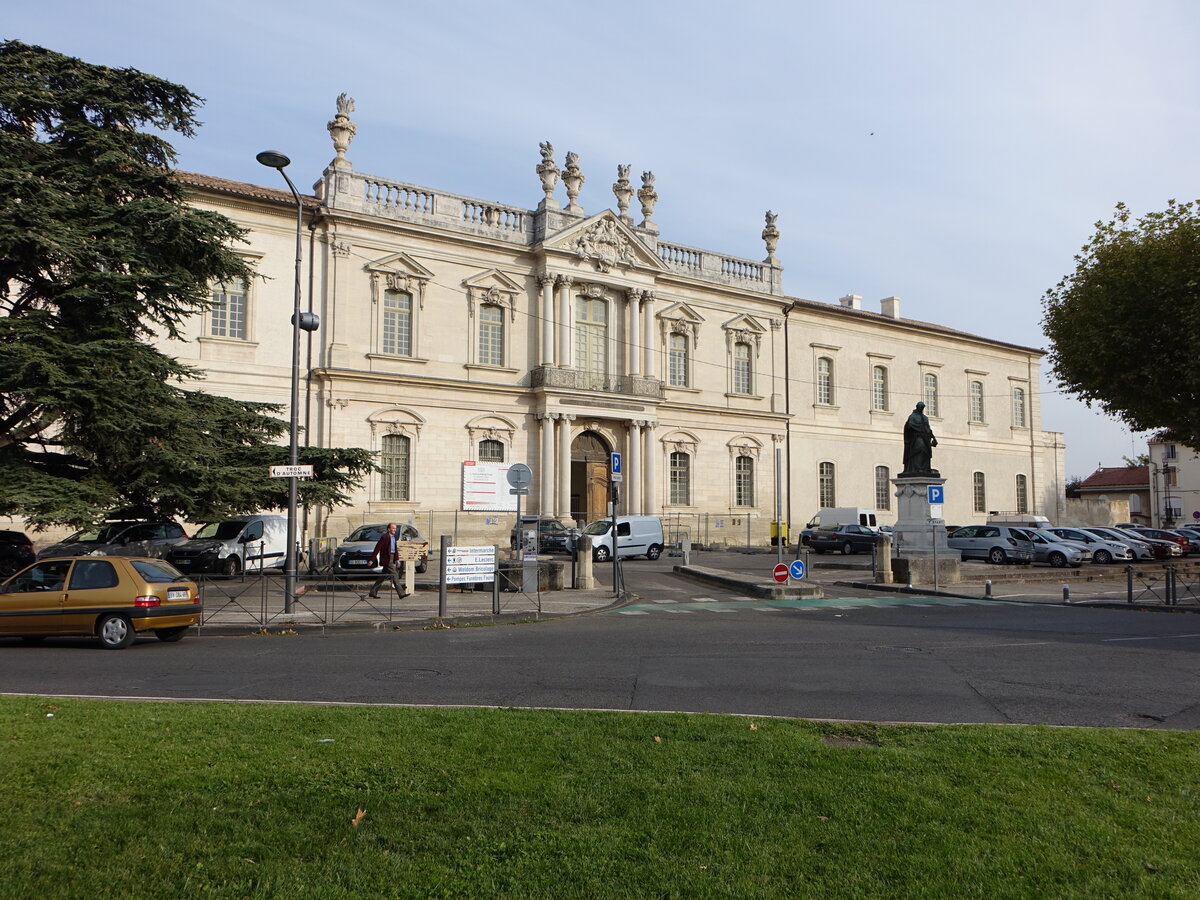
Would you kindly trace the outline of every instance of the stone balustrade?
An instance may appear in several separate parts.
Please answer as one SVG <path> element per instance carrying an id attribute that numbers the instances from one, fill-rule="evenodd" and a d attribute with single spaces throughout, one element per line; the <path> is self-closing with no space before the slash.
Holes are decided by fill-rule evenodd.
<path id="1" fill-rule="evenodd" d="M 770 264 L 713 253 L 696 248 L 659 241 L 657 247 L 658 257 L 674 271 L 688 276 L 771 293 L 782 293 L 781 268 Z"/>
<path id="2" fill-rule="evenodd" d="M 531 370 L 530 387 L 545 387 L 620 394 L 644 398 L 663 399 L 664 393 L 662 380 L 636 375 L 612 375 L 552 366 L 539 366 Z"/>

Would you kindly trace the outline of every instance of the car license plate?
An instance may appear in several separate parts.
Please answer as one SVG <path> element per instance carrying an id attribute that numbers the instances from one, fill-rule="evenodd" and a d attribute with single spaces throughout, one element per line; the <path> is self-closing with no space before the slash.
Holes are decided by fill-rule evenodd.
<path id="1" fill-rule="evenodd" d="M 180 601 L 187 600 L 191 593 L 186 589 L 168 589 L 167 596 L 168 601 Z"/>
<path id="2" fill-rule="evenodd" d="M 367 560 L 356 559 L 346 560 L 346 565 L 351 566 L 367 566 L 370 562 Z"/>

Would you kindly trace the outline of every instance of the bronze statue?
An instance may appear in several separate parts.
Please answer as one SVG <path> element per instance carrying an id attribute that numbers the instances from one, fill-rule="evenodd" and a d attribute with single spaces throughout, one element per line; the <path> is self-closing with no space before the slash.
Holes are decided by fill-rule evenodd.
<path id="1" fill-rule="evenodd" d="M 904 468 L 898 477 L 925 476 L 940 477 L 940 473 L 931 467 L 932 448 L 937 446 L 937 441 L 933 433 L 927 417 L 924 412 L 925 404 L 919 401 L 906 422 L 904 428 Z"/>

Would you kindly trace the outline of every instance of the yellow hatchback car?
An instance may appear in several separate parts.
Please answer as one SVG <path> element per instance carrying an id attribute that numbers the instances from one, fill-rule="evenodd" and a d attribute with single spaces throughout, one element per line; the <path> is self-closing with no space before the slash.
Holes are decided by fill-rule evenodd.
<path id="1" fill-rule="evenodd" d="M 188 627 L 200 622 L 202 607 L 197 585 L 164 560 L 151 558 L 83 556 L 45 559 L 28 566 L 0 584 L 0 635 L 18 636 L 31 643 L 52 635 L 96 635 L 104 648 L 121 649 L 130 645 L 138 632 L 148 631 L 164 642 L 180 641 Z"/>

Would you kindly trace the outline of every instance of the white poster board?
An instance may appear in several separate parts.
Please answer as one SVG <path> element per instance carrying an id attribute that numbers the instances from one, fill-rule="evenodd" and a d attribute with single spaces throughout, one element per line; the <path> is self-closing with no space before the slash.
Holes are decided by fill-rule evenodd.
<path id="1" fill-rule="evenodd" d="M 511 463 L 488 463 L 472 461 L 464 461 L 462 465 L 462 511 L 515 511 L 517 507 L 517 497 L 511 493 L 505 476 Z"/>

